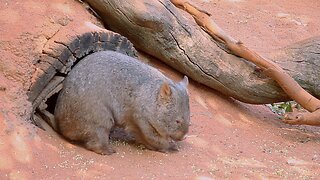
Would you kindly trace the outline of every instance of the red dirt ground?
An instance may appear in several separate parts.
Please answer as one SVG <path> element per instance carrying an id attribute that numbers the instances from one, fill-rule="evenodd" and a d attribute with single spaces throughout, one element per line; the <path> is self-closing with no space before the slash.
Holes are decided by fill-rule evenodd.
<path id="1" fill-rule="evenodd" d="M 0 67 L 0 179 L 140 179 L 284 179 L 320 179 L 320 127 L 292 126 L 284 124 L 266 107 L 262 105 L 247 105 L 224 96 L 195 82 L 191 82 L 189 88 L 192 125 L 187 139 L 179 143 L 180 152 L 165 154 L 141 149 L 135 145 L 117 141 L 113 142 L 117 153 L 110 156 L 102 156 L 73 145 L 65 141 L 52 132 L 45 132 L 26 122 L 31 110 L 31 105 L 27 100 L 26 91 L 31 83 L 31 77 L 34 70 L 34 64 L 38 58 L 44 43 L 63 26 L 72 21 L 96 21 L 79 2 L 70 0 L 29 0 L 25 1 L 11 0 L 3 0 L 0 4 L 0 52 L 1 56 Z M 288 1 L 284 0 L 194 0 L 195 4 L 211 13 L 218 24 L 235 38 L 239 39 L 252 48 L 263 54 L 271 50 L 279 48 L 297 41 L 317 35 L 320 31 L 320 1 L 316 0 L 301 1 L 295 0 Z M 147 61 L 151 60 L 152 64 L 173 79 L 180 80 L 182 75 L 163 64 L 146 55 L 140 54 L 140 58 Z"/>

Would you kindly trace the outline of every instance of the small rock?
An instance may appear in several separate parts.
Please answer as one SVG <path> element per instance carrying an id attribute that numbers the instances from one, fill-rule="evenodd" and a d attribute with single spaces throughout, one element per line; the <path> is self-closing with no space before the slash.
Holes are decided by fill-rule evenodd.
<path id="1" fill-rule="evenodd" d="M 277 17 L 282 18 L 286 18 L 290 17 L 290 14 L 284 13 L 280 13 L 282 12 L 278 13 L 277 12 Z"/>
<path id="2" fill-rule="evenodd" d="M 197 179 L 195 180 L 213 180 L 215 179 L 205 176 L 200 176 L 195 178 Z"/>
<path id="3" fill-rule="evenodd" d="M 319 156 L 315 154 L 312 158 L 313 162 L 314 161 L 320 160 L 320 157 Z"/>
<path id="4" fill-rule="evenodd" d="M 308 163 L 302 160 L 299 160 L 291 158 L 287 160 L 287 164 L 292 166 L 303 165 L 307 164 Z"/>

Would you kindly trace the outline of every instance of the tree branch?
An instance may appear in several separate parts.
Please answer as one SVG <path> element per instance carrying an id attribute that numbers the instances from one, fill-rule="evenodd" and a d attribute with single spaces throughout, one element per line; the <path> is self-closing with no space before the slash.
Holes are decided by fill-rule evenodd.
<path id="1" fill-rule="evenodd" d="M 192 15 L 197 24 L 204 30 L 213 38 L 217 41 L 224 44 L 233 54 L 243 58 L 255 64 L 263 70 L 266 74 L 277 82 L 280 86 L 287 94 L 304 108 L 310 112 L 306 113 L 295 113 L 295 112 L 285 115 L 283 122 L 290 124 L 300 124 L 315 125 L 320 126 L 320 100 L 314 97 L 306 91 L 291 77 L 278 65 L 268 59 L 261 56 L 255 52 L 246 47 L 243 43 L 234 39 L 223 31 L 210 17 L 211 16 L 207 13 L 190 4 L 187 0 L 171 0 L 172 3 L 177 7 L 187 12 Z"/>

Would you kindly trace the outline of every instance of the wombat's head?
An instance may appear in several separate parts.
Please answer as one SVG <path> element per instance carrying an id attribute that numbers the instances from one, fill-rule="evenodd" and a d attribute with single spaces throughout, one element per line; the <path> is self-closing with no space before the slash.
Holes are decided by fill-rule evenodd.
<path id="1" fill-rule="evenodd" d="M 185 75 L 183 80 L 177 83 L 163 82 L 160 87 L 158 95 L 158 101 L 154 119 L 159 127 L 155 127 L 161 136 L 166 137 L 175 141 L 179 141 L 183 139 L 188 131 L 190 123 L 189 99 L 187 91 L 188 79 Z"/>

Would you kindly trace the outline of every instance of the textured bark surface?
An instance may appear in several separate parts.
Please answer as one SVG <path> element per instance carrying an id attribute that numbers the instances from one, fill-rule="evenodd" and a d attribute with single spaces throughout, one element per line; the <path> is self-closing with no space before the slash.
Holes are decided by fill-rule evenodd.
<path id="1" fill-rule="evenodd" d="M 320 36 L 316 36 L 318 37 L 311 38 L 297 43 L 281 49 L 275 52 L 270 53 L 270 57 L 293 77 L 298 81 L 300 85 L 310 92 L 312 94 L 319 98 L 320 96 L 320 79 L 319 81 L 320 73 Z"/>
<path id="2" fill-rule="evenodd" d="M 101 17 L 106 25 L 112 30 L 116 31 L 127 37 L 134 43 L 136 47 L 156 57 L 195 80 L 234 98 L 247 103 L 269 103 L 289 100 L 289 98 L 274 81 L 267 77 L 251 63 L 231 54 L 226 49 L 223 44 L 215 41 L 200 28 L 196 24 L 190 16 L 177 9 L 169 0 L 135 0 L 131 1 L 117 0 L 86 0 L 97 12 Z M 318 70 L 320 62 L 320 38 L 314 38 L 296 44 L 278 51 L 269 53 L 269 56 L 290 74 L 301 86 L 314 95 L 319 98 L 320 96 L 320 82 L 318 78 L 320 74 Z"/>

